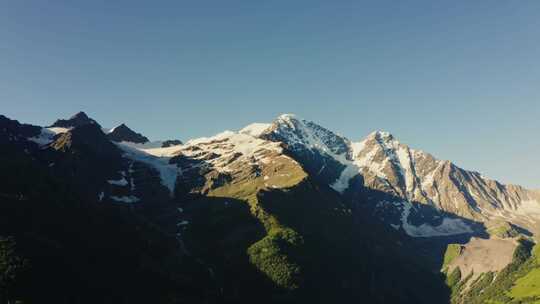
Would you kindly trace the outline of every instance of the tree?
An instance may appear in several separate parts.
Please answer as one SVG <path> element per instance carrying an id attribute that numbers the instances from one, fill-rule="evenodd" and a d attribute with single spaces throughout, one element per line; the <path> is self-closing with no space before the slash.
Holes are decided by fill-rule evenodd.
<path id="1" fill-rule="evenodd" d="M 0 303 L 9 303 L 13 296 L 12 292 L 16 286 L 21 275 L 27 265 L 27 261 L 21 257 L 17 255 L 15 241 L 13 237 L 0 237 Z"/>

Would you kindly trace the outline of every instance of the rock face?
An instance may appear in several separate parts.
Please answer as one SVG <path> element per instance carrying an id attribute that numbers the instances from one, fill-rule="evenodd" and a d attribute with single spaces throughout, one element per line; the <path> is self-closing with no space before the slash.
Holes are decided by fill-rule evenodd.
<path id="1" fill-rule="evenodd" d="M 171 140 L 165 140 L 161 145 L 162 148 L 170 147 L 172 146 L 181 145 L 182 143 L 182 141 L 175 139 Z"/>
<path id="2" fill-rule="evenodd" d="M 149 142 L 149 139 L 141 134 L 136 132 L 132 130 L 124 124 L 122 124 L 112 129 L 111 129 L 107 136 L 110 140 L 117 142 L 122 142 L 122 141 L 135 143 L 142 144 Z"/>
<path id="3" fill-rule="evenodd" d="M 268 128 L 266 128 L 258 137 L 276 142 L 280 142 L 284 144 L 287 153 L 300 162 L 305 169 L 312 177 L 321 182 L 327 184 L 331 183 L 339 177 L 341 172 L 345 167 L 344 163 L 351 160 L 350 147 L 350 143 L 347 139 L 332 132 L 312 122 L 297 117 L 291 114 L 284 114 L 277 118 L 275 122 Z"/>
<path id="4" fill-rule="evenodd" d="M 79 112 L 74 115 L 68 119 L 60 119 L 53 123 L 50 127 L 65 128 L 69 128 L 76 127 L 88 124 L 95 124 L 98 126 L 100 125 L 94 120 L 88 117 L 86 113 L 82 112 Z"/>

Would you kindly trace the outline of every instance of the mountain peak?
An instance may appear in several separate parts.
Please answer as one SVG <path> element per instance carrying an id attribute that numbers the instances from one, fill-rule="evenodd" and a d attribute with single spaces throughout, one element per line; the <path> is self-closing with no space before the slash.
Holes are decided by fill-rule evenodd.
<path id="1" fill-rule="evenodd" d="M 89 117 L 88 116 L 85 112 L 80 111 L 68 119 L 58 119 L 50 126 L 53 127 L 72 128 L 82 126 L 82 125 L 93 124 L 99 125 L 96 121 Z"/>
<path id="2" fill-rule="evenodd" d="M 253 123 L 249 125 L 238 131 L 240 132 L 237 133 L 243 134 L 252 135 L 250 136 L 258 137 L 271 127 L 271 124 L 265 123 Z"/>
<path id="3" fill-rule="evenodd" d="M 123 123 L 118 126 L 112 129 L 108 132 L 107 137 L 111 140 L 117 142 L 125 142 L 142 143 L 140 144 L 149 142 L 149 139 L 141 134 L 136 132 L 131 129 Z"/>
<path id="4" fill-rule="evenodd" d="M 277 119 L 280 120 L 286 120 L 299 119 L 299 117 L 295 114 L 289 113 L 285 113 L 280 115 L 279 115 Z"/>
<path id="5" fill-rule="evenodd" d="M 370 139 L 375 139 L 379 141 L 388 141 L 395 140 L 395 137 L 390 133 L 386 131 L 378 130 L 369 134 L 367 138 Z"/>
<path id="6" fill-rule="evenodd" d="M 130 130 L 131 132 L 131 129 L 124 124 L 126 123 L 121 123 L 121 124 L 111 129 L 110 129 L 108 133 L 110 133 L 114 132 L 118 130 Z"/>
<path id="7" fill-rule="evenodd" d="M 85 112 L 81 111 L 77 113 L 70 117 L 70 119 L 89 119 L 88 115 Z"/>

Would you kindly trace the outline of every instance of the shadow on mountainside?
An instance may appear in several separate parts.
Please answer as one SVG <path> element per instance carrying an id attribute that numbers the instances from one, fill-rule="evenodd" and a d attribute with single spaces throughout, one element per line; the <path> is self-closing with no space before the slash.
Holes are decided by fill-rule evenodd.
<path id="1" fill-rule="evenodd" d="M 261 189 L 256 194 L 259 211 L 250 210 L 250 203 L 229 197 L 209 197 L 203 194 L 209 191 L 205 187 L 220 187 L 224 185 L 234 185 L 232 178 L 222 174 L 214 174 L 205 160 L 180 155 L 170 161 L 181 165 L 183 174 L 177 182 L 176 199 L 183 212 L 181 234 L 190 253 L 200 258 L 213 274 L 224 302 L 245 302 L 255 299 L 259 302 L 317 302 L 420 303 L 446 303 L 450 295 L 441 275 L 430 271 L 402 252 L 402 237 L 394 231 L 386 229 L 384 225 L 368 217 L 363 220 L 356 221 L 348 206 L 337 192 L 308 178 L 293 187 L 286 189 Z M 271 226 L 260 217 L 273 217 Z"/>
<path id="2" fill-rule="evenodd" d="M 414 251 L 406 250 L 404 244 L 407 240 L 366 214 L 355 214 L 339 194 L 328 187 L 318 185 L 306 181 L 296 187 L 285 191 L 273 190 L 258 194 L 264 208 L 277 217 L 279 221 L 297 231 L 304 237 L 305 248 L 311 255 L 300 255 L 301 263 L 306 266 L 307 290 L 312 290 L 318 299 L 345 301 L 368 299 L 373 303 L 448 303 L 450 295 L 443 276 L 425 267 L 423 261 L 414 256 Z"/>
<path id="3" fill-rule="evenodd" d="M 344 197 L 354 210 L 357 222 L 365 221 L 366 215 L 376 221 L 384 223 L 388 230 L 392 230 L 402 235 L 411 253 L 421 256 L 416 258 L 420 260 L 433 271 L 440 271 L 448 244 L 464 244 L 470 241 L 472 237 L 485 239 L 490 238 L 487 229 L 483 223 L 440 210 L 431 205 L 414 201 L 407 204 L 403 198 L 386 192 L 367 188 L 363 186 L 362 176 L 358 176 L 351 181 L 351 186 L 345 193 Z M 408 217 L 402 217 L 404 212 L 408 212 Z M 404 227 L 404 220 L 409 226 Z"/>

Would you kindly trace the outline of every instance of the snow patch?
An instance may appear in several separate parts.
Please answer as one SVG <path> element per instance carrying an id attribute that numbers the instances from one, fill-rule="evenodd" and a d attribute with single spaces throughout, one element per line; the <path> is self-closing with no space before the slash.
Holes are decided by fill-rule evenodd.
<path id="1" fill-rule="evenodd" d="M 179 170 L 177 166 L 173 164 L 169 164 L 169 157 L 157 157 L 146 152 L 122 143 L 115 143 L 125 152 L 124 156 L 130 159 L 144 163 L 150 166 L 158 171 L 160 175 L 161 179 L 161 183 L 165 186 L 170 190 L 171 195 L 173 194 L 176 182 L 177 177 Z"/>
<path id="2" fill-rule="evenodd" d="M 161 148 L 162 145 L 164 141 L 151 141 L 144 143 L 137 143 L 126 141 L 119 142 L 124 145 L 139 149 L 156 149 Z"/>
<path id="3" fill-rule="evenodd" d="M 126 203 L 134 203 L 139 201 L 141 200 L 137 197 L 133 196 L 110 196 L 110 198 L 116 201 Z"/>
<path id="4" fill-rule="evenodd" d="M 72 129 L 70 128 L 55 127 L 52 127 L 48 128 L 43 128 L 51 132 L 56 135 L 57 134 L 65 133 Z"/>
<path id="5" fill-rule="evenodd" d="M 112 185 L 123 186 L 124 186 L 128 185 L 128 181 L 123 177 L 119 180 L 108 180 L 107 182 Z"/>
<path id="6" fill-rule="evenodd" d="M 55 136 L 58 134 L 65 133 L 69 131 L 71 129 L 65 128 L 56 127 L 53 127 L 49 128 L 42 128 L 40 134 L 36 136 L 27 139 L 36 143 L 41 146 L 44 146 L 49 144 L 53 141 Z"/>
<path id="7" fill-rule="evenodd" d="M 257 137 L 264 133 L 267 129 L 271 127 L 271 124 L 265 123 L 253 123 L 249 125 L 240 130 L 238 133 L 243 134 L 250 135 L 256 137 Z"/>
<path id="8" fill-rule="evenodd" d="M 425 237 L 446 236 L 463 234 L 468 233 L 472 233 L 473 231 L 463 220 L 454 218 L 449 218 L 445 217 L 440 225 L 436 226 L 431 225 L 427 224 L 423 224 L 419 226 L 414 226 L 408 222 L 408 218 L 413 207 L 412 203 L 405 201 L 402 204 L 403 208 L 401 216 L 402 227 L 409 236 L 414 237 Z"/>

